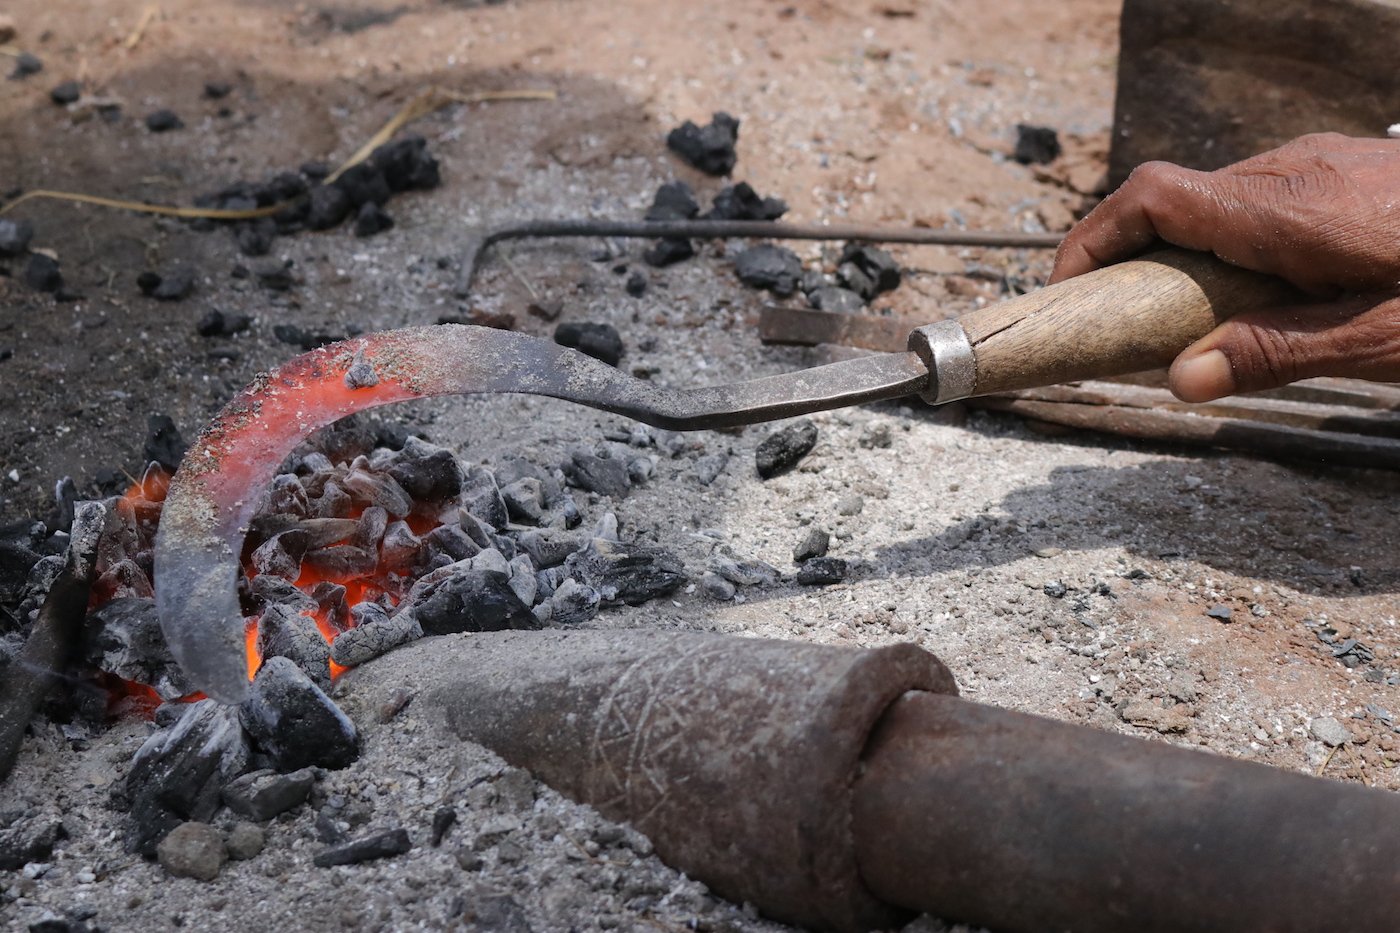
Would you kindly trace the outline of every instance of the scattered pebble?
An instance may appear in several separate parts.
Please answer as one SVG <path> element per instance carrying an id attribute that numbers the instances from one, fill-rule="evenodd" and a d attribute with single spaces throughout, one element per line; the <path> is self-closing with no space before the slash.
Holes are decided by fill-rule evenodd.
<path id="1" fill-rule="evenodd" d="M 26 52 L 18 55 L 15 59 L 15 64 L 14 68 L 9 76 L 10 80 L 21 80 L 43 71 L 43 62 L 31 53 Z"/>
<path id="2" fill-rule="evenodd" d="M 24 271 L 24 281 L 27 286 L 37 291 L 55 293 L 62 288 L 63 280 L 58 261 L 41 253 L 31 253 Z"/>
<path id="3" fill-rule="evenodd" d="M 1219 620 L 1223 622 L 1231 622 L 1233 614 L 1231 607 L 1221 604 L 1216 604 L 1209 608 L 1206 613 L 1208 617 Z"/>
<path id="4" fill-rule="evenodd" d="M 1337 747 L 1351 741 L 1354 737 L 1350 731 L 1340 722 L 1336 718 L 1328 716 L 1312 719 L 1309 725 L 1309 731 L 1313 738 L 1330 747 Z"/>
<path id="5" fill-rule="evenodd" d="M 194 276 L 189 270 L 179 269 L 162 274 L 146 271 L 139 274 L 136 281 L 139 288 L 144 295 L 163 301 L 179 301 L 191 294 L 194 289 Z"/>
<path id="6" fill-rule="evenodd" d="M 175 828 L 156 846 L 156 855 L 161 865 L 174 877 L 186 877 L 208 882 L 216 879 L 228 857 L 222 836 L 213 826 L 202 822 L 185 822 Z"/>
<path id="7" fill-rule="evenodd" d="M 32 239 L 34 231 L 32 225 L 27 221 L 0 217 L 0 258 L 8 258 L 18 256 L 26 252 Z"/>
<path id="8" fill-rule="evenodd" d="M 640 272 L 633 272 L 626 281 L 625 288 L 627 294 L 633 297 L 640 297 L 646 292 L 648 285 L 648 281 L 645 275 Z"/>
<path id="9" fill-rule="evenodd" d="M 81 84 L 76 81 L 66 81 L 56 86 L 50 90 L 50 98 L 53 103 L 60 106 L 65 106 L 76 102 L 81 96 Z"/>
<path id="10" fill-rule="evenodd" d="M 800 564 L 812 559 L 825 556 L 829 550 L 830 537 L 829 533 L 819 528 L 809 528 L 794 550 L 793 555 L 794 562 Z"/>
<path id="11" fill-rule="evenodd" d="M 261 853 L 265 845 L 265 834 L 262 828 L 252 823 L 244 822 L 237 822 L 229 829 L 225 841 L 225 849 L 230 859 L 243 861 L 254 858 Z"/>
<path id="12" fill-rule="evenodd" d="M 173 111 L 169 109 L 159 109 L 147 115 L 144 122 L 148 130 L 153 133 L 163 133 L 183 128 L 184 124 L 180 117 Z"/>

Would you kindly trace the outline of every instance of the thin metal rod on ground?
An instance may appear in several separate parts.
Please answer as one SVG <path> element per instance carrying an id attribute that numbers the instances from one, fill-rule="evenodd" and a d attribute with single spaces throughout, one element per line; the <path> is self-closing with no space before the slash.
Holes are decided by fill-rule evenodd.
<path id="1" fill-rule="evenodd" d="M 457 297 L 467 297 L 484 252 L 495 243 L 513 239 L 590 237 L 715 239 L 722 238 L 755 238 L 781 240 L 852 241 L 920 245 L 975 246 L 995 248 L 1055 248 L 1063 235 L 1014 232 L 973 231 L 950 228 L 887 227 L 859 224 L 798 224 L 748 220 L 685 220 L 663 221 L 588 219 L 542 219 L 511 223 L 474 232 L 469 238 L 456 288 Z"/>

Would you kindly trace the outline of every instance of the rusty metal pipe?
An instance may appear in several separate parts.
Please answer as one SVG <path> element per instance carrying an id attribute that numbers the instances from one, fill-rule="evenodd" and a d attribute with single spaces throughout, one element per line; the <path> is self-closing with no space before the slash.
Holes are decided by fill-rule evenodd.
<path id="1" fill-rule="evenodd" d="M 865 750 L 863 774 L 856 785 L 852 820 L 860 875 L 873 894 L 892 904 L 1007 931 L 1073 930 L 1082 933 L 1218 930 L 1243 931 L 1395 931 L 1400 921 L 1400 795 L 1099 731 L 925 692 L 906 694 L 887 711 Z"/>

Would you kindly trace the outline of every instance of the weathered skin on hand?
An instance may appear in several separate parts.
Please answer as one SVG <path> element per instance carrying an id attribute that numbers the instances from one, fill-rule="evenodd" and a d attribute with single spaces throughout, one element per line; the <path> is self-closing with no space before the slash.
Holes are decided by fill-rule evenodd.
<path id="1" fill-rule="evenodd" d="M 1400 140 L 1351 138 L 1333 133 L 1303 137 L 1279 148 L 1212 172 L 1199 172 L 1166 163 L 1146 163 L 1067 236 L 1058 253 L 1052 283 L 1125 259 L 1161 240 L 1185 248 L 1212 252 L 1229 263 L 1280 276 L 1318 298 L 1315 303 L 1241 314 L 1182 352 L 1171 369 L 1171 389 L 1185 401 L 1205 401 L 1235 392 L 1264 389 L 1315 376 L 1343 376 L 1383 381 L 1400 381 Z"/>

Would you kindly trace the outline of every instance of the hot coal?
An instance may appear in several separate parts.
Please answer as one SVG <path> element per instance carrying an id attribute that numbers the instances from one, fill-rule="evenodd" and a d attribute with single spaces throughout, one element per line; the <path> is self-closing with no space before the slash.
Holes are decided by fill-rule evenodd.
<path id="1" fill-rule="evenodd" d="M 64 284 L 58 261 L 41 253 L 31 253 L 27 261 L 23 276 L 24 284 L 37 291 L 55 293 L 59 291 Z"/>
<path id="2" fill-rule="evenodd" d="M 144 295 L 163 301 L 178 301 L 188 296 L 194 289 L 194 276 L 189 270 L 177 269 L 162 274 L 146 271 L 139 274 L 136 281 L 139 289 Z"/>
<path id="3" fill-rule="evenodd" d="M 1016 127 L 1017 137 L 1013 157 L 1018 162 L 1025 164 L 1046 164 L 1055 160 L 1062 151 L 1057 132 L 1053 128 L 1019 123 Z"/>
<path id="4" fill-rule="evenodd" d="M 472 569 L 464 561 L 428 574 L 413 587 L 399 614 L 412 613 L 425 634 L 432 635 L 514 629 L 534 629 L 539 627 L 530 611 L 511 587 L 509 575 L 498 571 Z M 436 574 L 442 574 L 441 579 L 432 579 Z"/>
<path id="5" fill-rule="evenodd" d="M 683 238 L 663 238 L 658 240 L 642 254 L 642 258 L 648 265 L 658 268 L 663 268 L 688 259 L 695 255 L 695 250 L 691 241 Z"/>
<path id="6" fill-rule="evenodd" d="M 781 297 L 793 294 L 802 275 L 801 262 L 795 254 L 784 248 L 769 244 L 761 244 L 740 252 L 735 258 L 735 270 L 740 281 L 753 288 L 766 289 Z"/>
<path id="7" fill-rule="evenodd" d="M 723 188 L 713 199 L 711 210 L 705 214 L 705 219 L 716 220 L 737 220 L 770 221 L 776 220 L 788 211 L 788 204 L 779 198 L 761 196 L 746 182 L 741 182 L 735 185 Z"/>
<path id="8" fill-rule="evenodd" d="M 27 221 L 0 217 L 0 258 L 8 258 L 18 256 L 26 252 L 32 239 L 34 231 L 31 223 Z"/>
<path id="9" fill-rule="evenodd" d="M 163 108 L 149 113 L 145 118 L 145 125 L 150 132 L 157 133 L 167 132 L 183 128 L 184 124 L 180 117 L 172 110 Z"/>
<path id="10" fill-rule="evenodd" d="M 76 81 L 67 81 L 59 84 L 51 89 L 49 95 L 52 102 L 57 105 L 64 106 L 74 103 L 81 97 L 81 84 Z"/>
<path id="11" fill-rule="evenodd" d="M 867 297 L 860 289 L 848 284 L 850 288 L 868 298 L 898 287 L 902 279 L 902 273 L 898 263 L 891 254 L 884 250 L 869 244 L 848 243 L 843 250 L 837 275 L 845 281 L 850 269 L 858 271 L 874 290 Z"/>
<path id="12" fill-rule="evenodd" d="M 613 366 L 617 365 L 624 351 L 624 344 L 618 331 L 611 324 L 590 322 L 563 322 L 556 327 L 553 338 L 557 344 L 577 350 Z"/>
<path id="13" fill-rule="evenodd" d="M 261 616 L 258 623 L 258 650 L 265 659 L 280 657 L 291 661 L 318 686 L 326 688 L 330 687 L 330 646 L 322 635 L 315 619 L 308 615 L 279 605 L 271 605 Z"/>
<path id="14" fill-rule="evenodd" d="M 829 550 L 830 537 L 829 533 L 821 529 L 811 527 L 805 534 L 794 550 L 793 555 L 794 562 L 800 564 L 812 559 L 825 556 Z"/>
<path id="15" fill-rule="evenodd" d="M 230 782 L 223 790 L 223 801 L 231 810 L 255 822 L 265 822 L 303 803 L 315 782 L 315 775 L 313 769 L 306 768 L 285 774 L 268 769 L 248 772 Z"/>
<path id="16" fill-rule="evenodd" d="M 835 286 L 825 286 L 808 293 L 807 297 L 812 306 L 819 310 L 837 313 L 860 313 L 866 305 L 866 300 L 859 294 L 849 289 Z"/>
<path id="17" fill-rule="evenodd" d="M 151 735 L 136 753 L 122 791 L 131 819 L 126 839 L 127 849 L 148 856 L 154 853 L 156 844 L 180 823 L 191 820 L 206 821 L 213 817 L 221 802 L 222 788 L 246 769 L 250 753 L 236 710 L 207 699 L 188 705 L 174 726 Z"/>
<path id="18" fill-rule="evenodd" d="M 146 460 L 157 463 L 167 471 L 173 473 L 183 458 L 188 448 L 173 420 L 168 415 L 159 414 L 148 416 L 148 434 L 142 449 Z"/>
<path id="19" fill-rule="evenodd" d="M 227 313 L 215 308 L 208 311 L 202 316 L 196 326 L 197 333 L 204 337 L 230 337 L 246 331 L 251 327 L 252 317 L 246 314 Z"/>
<path id="20" fill-rule="evenodd" d="M 699 212 L 700 208 L 689 185 L 681 181 L 673 181 L 661 185 L 656 193 L 652 204 L 646 212 L 645 219 L 653 221 L 684 220 L 695 217 Z"/>
<path id="21" fill-rule="evenodd" d="M 627 294 L 633 297 L 640 297 L 646 292 L 648 285 L 648 281 L 645 275 L 640 272 L 634 272 L 628 278 L 625 284 L 625 290 Z"/>
<path id="22" fill-rule="evenodd" d="M 405 854 L 411 850 L 412 843 L 405 829 L 397 828 L 366 836 L 337 846 L 333 846 L 315 855 L 313 859 L 315 865 L 319 867 L 354 864 L 377 859 Z"/>
<path id="23" fill-rule="evenodd" d="M 760 477 L 767 479 L 780 474 L 792 468 L 815 447 L 818 435 L 817 427 L 810 419 L 801 419 L 770 435 L 761 442 L 756 450 L 756 466 Z"/>
<path id="24" fill-rule="evenodd" d="M 701 127 L 688 120 L 681 126 L 670 131 L 667 137 L 667 146 L 689 164 L 710 175 L 721 176 L 730 174 L 737 160 L 735 149 L 740 122 L 725 112 L 715 112 L 709 125 Z"/>
<path id="25" fill-rule="evenodd" d="M 193 688 L 171 654 L 160 628 L 153 598 L 127 597 L 114 599 L 89 615 L 84 640 L 89 662 L 100 669 L 128 681 L 150 685 L 164 701 L 193 693 Z"/>
<path id="26" fill-rule="evenodd" d="M 40 815 L 29 815 L 19 810 L 11 810 L 0 813 L 0 871 L 17 871 L 30 862 L 44 862 L 49 860 L 57 843 L 67 836 L 61 818 Z"/>
<path id="27" fill-rule="evenodd" d="M 21 80 L 43 71 L 43 65 L 42 60 L 30 53 L 25 52 L 18 55 L 15 59 L 15 66 L 9 76 L 10 80 Z"/>
<path id="28" fill-rule="evenodd" d="M 568 575 L 597 591 L 605 604 L 623 603 L 635 607 L 655 598 L 673 593 L 685 583 L 686 577 L 683 562 L 673 553 L 663 548 L 594 538 L 586 548 L 571 555 L 563 566 Z"/>
<path id="29" fill-rule="evenodd" d="M 248 734 L 277 770 L 287 772 L 313 766 L 335 769 L 346 767 L 359 756 L 359 737 L 354 725 L 326 694 L 288 658 L 273 657 L 265 660 L 251 687 L 251 695 L 237 708 L 238 719 Z"/>
<path id="30" fill-rule="evenodd" d="M 828 585 L 838 583 L 844 580 L 848 573 L 848 565 L 843 559 L 823 556 L 810 558 L 802 564 L 796 576 L 797 583 L 804 585 Z"/>
<path id="31" fill-rule="evenodd" d="M 579 448 L 572 451 L 569 460 L 562 464 L 562 470 L 569 483 L 584 490 L 615 498 L 625 498 L 630 491 L 630 482 L 625 461 L 612 455 L 606 447 L 601 447 L 594 451 Z"/>
<path id="32" fill-rule="evenodd" d="M 391 229 L 395 225 L 391 216 L 372 200 L 361 205 L 357 213 L 354 228 L 355 237 L 366 238 Z"/>
<path id="33" fill-rule="evenodd" d="M 362 604 L 352 609 L 355 625 L 340 633 L 331 645 L 331 659 L 336 663 L 345 666 L 359 665 L 394 648 L 423 636 L 424 632 L 416 613 L 402 612 L 390 617 L 383 608 L 373 604 Z"/>

